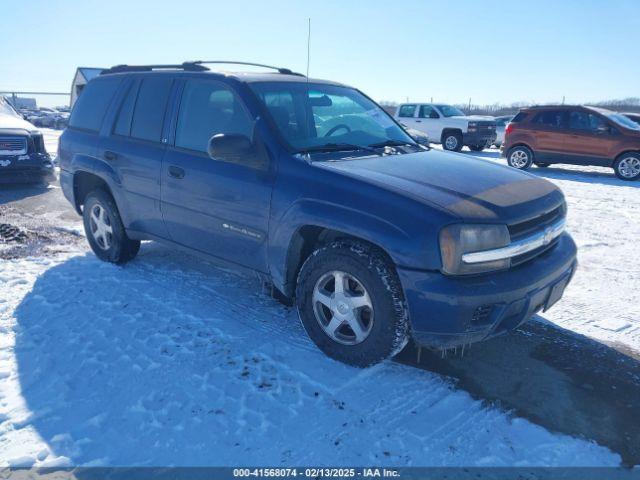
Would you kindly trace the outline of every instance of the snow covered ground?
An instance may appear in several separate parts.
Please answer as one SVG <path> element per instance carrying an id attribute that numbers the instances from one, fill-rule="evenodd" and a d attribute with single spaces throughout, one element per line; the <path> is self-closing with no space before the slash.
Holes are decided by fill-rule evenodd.
<path id="1" fill-rule="evenodd" d="M 0 261 L 0 465 L 369 465 L 518 465 L 617 465 L 621 457 L 587 439 L 559 435 L 495 407 L 476 400 L 439 375 L 390 362 L 362 371 L 326 359 L 307 339 L 295 313 L 262 294 L 259 282 L 152 243 L 145 243 L 137 260 L 123 267 L 99 262 L 84 244 L 69 243 L 48 254 Z M 637 202 L 640 185 L 621 182 L 604 169 L 551 168 L 531 170 L 561 186 L 569 203 L 569 228 L 580 248 L 580 269 L 562 301 L 542 317 L 567 329 L 640 352 L 640 261 L 634 249 L 640 234 L 640 207 Z M 477 154 L 498 162 L 495 150 Z M 55 134 L 47 132 L 48 145 L 54 148 Z M 64 226 L 78 229 L 80 221 Z"/>

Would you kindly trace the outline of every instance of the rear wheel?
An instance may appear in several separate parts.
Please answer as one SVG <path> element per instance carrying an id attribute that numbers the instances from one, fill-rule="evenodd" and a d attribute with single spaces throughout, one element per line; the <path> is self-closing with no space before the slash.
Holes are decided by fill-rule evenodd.
<path id="1" fill-rule="evenodd" d="M 114 263 L 121 264 L 128 262 L 136 256 L 140 247 L 140 241 L 128 239 L 114 200 L 111 195 L 103 190 L 95 190 L 87 195 L 83 208 L 83 219 L 86 236 L 93 251 L 101 260 Z"/>
<path id="2" fill-rule="evenodd" d="M 296 303 L 301 321 L 308 335 L 325 354 L 339 361 L 358 367 L 366 367 L 393 356 L 403 348 L 408 338 L 408 318 L 403 294 L 397 274 L 390 261 L 377 249 L 359 242 L 338 241 L 317 250 L 306 260 L 299 274 L 296 292 Z"/>
<path id="3" fill-rule="evenodd" d="M 458 152 L 463 148 L 462 139 L 462 135 L 457 132 L 445 132 L 442 137 L 442 145 L 445 150 Z"/>
<path id="4" fill-rule="evenodd" d="M 640 154 L 634 153 L 625 153 L 617 158 L 613 166 L 616 176 L 622 180 L 631 181 L 640 179 Z"/>
<path id="5" fill-rule="evenodd" d="M 510 149 L 507 155 L 507 162 L 509 166 L 519 169 L 524 170 L 529 169 L 533 162 L 533 155 L 532 151 L 528 148 L 524 146 L 517 146 Z"/>

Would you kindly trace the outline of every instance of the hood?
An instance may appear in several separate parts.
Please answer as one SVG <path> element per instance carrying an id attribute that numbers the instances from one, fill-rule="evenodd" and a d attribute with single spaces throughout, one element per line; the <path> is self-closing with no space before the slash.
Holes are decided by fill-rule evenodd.
<path id="1" fill-rule="evenodd" d="M 545 213 L 561 204 L 564 200 L 563 194 L 555 185 L 534 175 L 492 162 L 461 154 L 432 150 L 416 153 L 362 158 L 329 162 L 313 162 L 314 166 L 342 173 L 413 198 L 428 205 L 435 205 L 466 221 L 509 223 L 515 223 Z"/>
<path id="2" fill-rule="evenodd" d="M 10 115 L 4 114 L 0 114 L 0 129 L 23 129 L 29 131 L 34 131 L 38 129 L 32 124 L 20 118 Z"/>

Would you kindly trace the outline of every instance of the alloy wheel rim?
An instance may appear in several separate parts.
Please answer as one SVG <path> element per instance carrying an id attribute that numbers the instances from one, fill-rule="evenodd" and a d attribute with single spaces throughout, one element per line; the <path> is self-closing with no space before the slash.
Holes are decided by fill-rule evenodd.
<path id="1" fill-rule="evenodd" d="M 633 157 L 626 157 L 621 160 L 619 164 L 618 169 L 621 175 L 625 178 L 633 178 L 640 175 L 640 159 Z"/>
<path id="2" fill-rule="evenodd" d="M 313 295 L 313 309 L 315 317 L 325 334 L 338 343 L 345 345 L 355 345 L 363 342 L 370 335 L 374 321 L 374 311 L 370 296 L 362 283 L 354 276 L 343 271 L 330 271 L 320 277 L 314 288 Z"/>
<path id="3" fill-rule="evenodd" d="M 526 165 L 528 161 L 528 157 L 527 153 L 522 150 L 515 150 L 511 155 L 510 159 L 513 166 L 517 168 L 522 168 Z"/>
<path id="4" fill-rule="evenodd" d="M 90 214 L 90 223 L 91 233 L 97 245 L 103 250 L 107 250 L 111 247 L 113 232 L 110 219 L 105 209 L 99 204 L 97 204 L 92 207 Z"/>
<path id="5" fill-rule="evenodd" d="M 457 138 L 454 136 L 448 136 L 445 140 L 445 145 L 448 150 L 453 150 L 457 147 L 458 143 Z"/>

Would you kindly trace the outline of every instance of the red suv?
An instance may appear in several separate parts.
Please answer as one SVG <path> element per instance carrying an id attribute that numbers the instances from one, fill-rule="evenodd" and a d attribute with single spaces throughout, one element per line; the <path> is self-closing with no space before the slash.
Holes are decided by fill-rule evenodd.
<path id="1" fill-rule="evenodd" d="M 624 180 L 640 180 L 640 126 L 625 116 L 602 108 L 579 106 L 563 106 L 532 107 L 521 110 L 506 128 L 502 153 L 510 166 L 524 170 L 534 164 L 542 168 L 555 163 L 612 167 L 618 177 Z"/>

